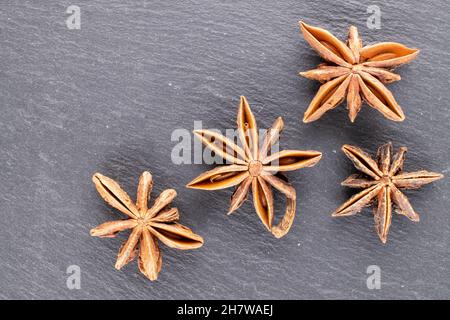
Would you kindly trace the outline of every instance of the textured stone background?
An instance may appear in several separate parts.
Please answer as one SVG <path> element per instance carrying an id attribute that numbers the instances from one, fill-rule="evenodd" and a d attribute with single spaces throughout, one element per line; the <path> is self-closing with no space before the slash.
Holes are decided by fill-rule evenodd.
<path id="1" fill-rule="evenodd" d="M 0 8 L 0 209 L 0 298 L 110 298 L 114 299 L 255 298 L 297 299 L 306 298 L 412 298 L 450 298 L 450 214 L 449 179 L 445 179 L 407 195 L 422 217 L 417 225 L 395 215 L 388 244 L 383 247 L 376 236 L 371 211 L 346 219 L 332 219 L 329 214 L 353 192 L 340 187 L 339 183 L 354 170 L 339 148 L 344 143 L 360 145 L 373 152 L 378 145 L 391 139 L 396 146 L 405 145 L 409 147 L 406 169 L 428 169 L 449 174 L 449 44 L 448 37 L 450 4 L 446 1 L 280 1 L 133 1 L 126 4 L 120 0 L 34 1 L 2 1 Z M 286 126 L 281 147 L 322 150 L 324 158 L 316 167 L 289 174 L 299 196 L 297 217 L 289 234 L 279 241 L 264 231 L 249 201 L 231 218 L 225 215 L 232 190 L 213 192 L 187 190 L 183 185 L 212 165 L 176 165 L 171 162 L 171 133 L 178 128 L 190 130 L 197 119 L 210 128 L 234 128 L 238 97 L 247 95 L 261 127 L 268 127 L 279 114 L 284 117 Z M 407 119 L 402 123 L 390 122 L 366 105 L 355 123 L 350 125 L 343 105 L 319 121 L 305 126 L 299 120 L 318 87 L 318 83 L 297 76 L 298 71 L 313 68 L 320 60 L 299 35 L 298 19 L 324 27 L 343 39 L 350 24 L 358 26 L 365 43 L 393 40 L 422 49 L 419 59 L 398 70 L 404 80 L 389 86 L 404 109 Z M 120 214 L 103 203 L 93 187 L 90 176 L 97 170 L 117 180 L 134 197 L 137 180 L 143 170 L 153 171 L 157 192 L 172 186 L 180 192 L 175 202 L 182 212 L 182 221 L 207 240 L 200 250 L 180 252 L 163 247 L 163 269 L 157 282 L 151 283 L 141 276 L 133 262 L 120 272 L 112 268 L 124 234 L 115 239 L 90 238 L 89 229 Z M 382 290 L 366 289 L 366 267 L 375 264 L 382 269 Z M 368 4 L 378 4 L 382 11 L 382 30 L 369 30 L 366 25 Z M 81 6 L 81 30 L 67 30 L 65 9 L 72 4 Z M 81 290 L 66 289 L 66 267 L 77 264 L 82 271 Z"/>

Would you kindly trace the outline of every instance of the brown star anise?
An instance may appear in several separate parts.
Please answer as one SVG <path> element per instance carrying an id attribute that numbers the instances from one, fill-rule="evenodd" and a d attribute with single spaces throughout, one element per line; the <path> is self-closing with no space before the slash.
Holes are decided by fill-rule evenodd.
<path id="1" fill-rule="evenodd" d="M 164 190 L 155 201 L 153 206 L 149 209 L 147 203 L 153 186 L 152 175 L 148 172 L 143 172 L 140 178 L 137 191 L 137 200 L 135 205 L 126 192 L 113 180 L 98 173 L 94 174 L 93 181 L 97 190 L 103 199 L 110 205 L 128 216 L 129 219 L 105 222 L 90 231 L 91 236 L 106 237 L 115 237 L 118 232 L 128 229 L 132 229 L 130 236 L 120 249 L 116 263 L 114 268 L 119 269 L 134 259 L 139 250 L 139 269 L 149 280 L 156 280 L 162 266 L 162 256 L 157 243 L 157 239 L 170 247 L 184 250 L 202 247 L 203 239 L 188 228 L 178 223 L 179 217 L 178 209 L 168 207 L 177 194 L 174 189 Z"/>
<path id="2" fill-rule="evenodd" d="M 418 55 L 419 51 L 394 42 L 383 42 L 363 47 L 356 26 L 349 27 L 347 45 L 326 30 L 300 22 L 300 27 L 307 42 L 318 52 L 320 56 L 329 63 L 320 64 L 317 69 L 299 73 L 304 77 L 324 83 L 310 104 L 304 115 L 303 122 L 307 123 L 317 120 L 326 112 L 334 108 L 347 98 L 347 107 L 349 111 L 349 117 L 352 123 L 360 111 L 363 99 L 371 106 L 383 114 L 386 118 L 396 121 L 403 121 L 406 117 L 392 94 L 383 83 L 390 83 L 401 79 L 400 75 L 394 74 L 391 70 L 414 59 Z"/>
<path id="3" fill-rule="evenodd" d="M 228 214 L 230 214 L 241 206 L 246 199 L 251 186 L 252 190 L 254 206 L 259 217 L 264 225 L 275 237 L 280 238 L 288 232 L 295 216 L 296 206 L 296 191 L 279 172 L 290 171 L 315 165 L 321 159 L 321 153 L 317 151 L 284 150 L 272 154 L 272 148 L 278 140 L 280 132 L 284 125 L 281 116 L 276 120 L 271 129 L 266 132 L 262 145 L 259 148 L 259 137 L 255 118 L 245 97 L 241 96 L 237 119 L 238 135 L 242 148 L 226 137 L 213 131 L 207 130 L 200 130 L 194 131 L 195 135 L 209 148 L 223 159 L 231 163 L 203 173 L 188 184 L 187 187 L 197 189 L 214 190 L 237 186 L 231 198 L 231 203 Z M 286 199 L 286 212 L 278 225 L 273 226 L 274 214 L 273 196 L 271 186 L 285 195 Z"/>
<path id="4" fill-rule="evenodd" d="M 400 190 L 403 189 L 415 189 L 439 179 L 444 178 L 442 174 L 422 170 L 414 172 L 403 172 L 402 170 L 407 148 L 402 146 L 396 154 L 392 157 L 392 144 L 388 143 L 379 147 L 377 154 L 378 161 L 373 160 L 367 153 L 356 147 L 348 145 L 343 145 L 342 150 L 355 166 L 363 174 L 353 174 L 343 181 L 341 185 L 353 188 L 363 188 L 364 190 L 353 196 L 333 213 L 334 217 L 350 216 L 360 212 L 364 207 L 373 203 L 375 199 L 377 203 L 374 207 L 373 213 L 377 232 L 382 242 L 386 244 L 389 229 L 391 224 L 392 216 L 392 205 L 394 205 L 397 213 L 405 216 L 414 222 L 419 222 L 419 215 L 415 212 L 407 198 Z"/>

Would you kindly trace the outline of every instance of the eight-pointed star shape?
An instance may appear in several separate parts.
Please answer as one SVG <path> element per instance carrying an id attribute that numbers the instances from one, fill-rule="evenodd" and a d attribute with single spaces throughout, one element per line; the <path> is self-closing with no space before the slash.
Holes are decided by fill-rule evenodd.
<path id="1" fill-rule="evenodd" d="M 130 236 L 120 249 L 115 266 L 116 269 L 120 269 L 135 258 L 139 250 L 139 269 L 149 280 L 156 280 L 162 266 L 162 256 L 158 246 L 157 239 L 170 247 L 183 250 L 199 248 L 203 243 L 203 239 L 188 228 L 178 223 L 179 217 L 178 209 L 169 207 L 172 201 L 176 196 L 176 191 L 172 189 L 164 190 L 154 202 L 152 207 L 148 208 L 147 203 L 153 186 L 151 173 L 144 171 L 139 180 L 136 205 L 132 201 L 126 192 L 113 180 L 99 173 L 94 174 L 93 181 L 97 190 L 101 196 L 108 204 L 117 209 L 129 217 L 128 219 L 105 222 L 90 231 L 91 236 L 106 237 L 115 237 L 118 232 L 128 229 L 132 229 Z"/>
<path id="2" fill-rule="evenodd" d="M 439 179 L 444 178 L 442 174 L 422 170 L 414 172 L 402 172 L 403 165 L 407 148 L 402 146 L 396 154 L 392 157 L 392 144 L 388 143 L 379 147 L 377 154 L 378 161 L 373 160 L 369 155 L 362 150 L 356 147 L 348 145 L 343 145 L 342 150 L 355 166 L 362 174 L 353 174 L 343 181 L 341 185 L 353 188 L 363 188 L 364 190 L 353 196 L 333 213 L 334 217 L 350 216 L 359 212 L 366 206 L 370 205 L 376 200 L 377 204 L 373 209 L 376 230 L 382 242 L 386 243 L 392 218 L 392 205 L 394 205 L 397 213 L 405 216 L 415 222 L 419 222 L 419 216 L 412 207 L 408 199 L 400 190 L 403 189 L 415 189 Z"/>
<path id="3" fill-rule="evenodd" d="M 231 198 L 231 203 L 228 214 L 239 208 L 246 199 L 250 189 L 252 189 L 254 206 L 259 217 L 266 228 L 277 238 L 284 236 L 289 230 L 295 217 L 296 205 L 296 191 L 286 180 L 277 173 L 294 170 L 315 165 L 321 158 L 321 153 L 317 151 L 284 150 L 276 153 L 271 152 L 274 144 L 278 141 L 279 135 L 284 125 L 281 116 L 276 120 L 271 129 L 266 132 L 262 145 L 259 148 L 259 136 L 255 118 L 245 97 L 241 96 L 237 119 L 238 135 L 242 148 L 226 137 L 213 131 L 207 130 L 194 131 L 195 135 L 210 149 L 230 164 L 221 166 L 202 174 L 189 183 L 187 187 L 196 189 L 213 190 L 222 189 L 237 186 Z M 272 186 L 286 196 L 286 212 L 278 225 L 273 226 L 274 214 Z"/>
<path id="4" fill-rule="evenodd" d="M 319 81 L 323 83 L 304 114 L 303 122 L 308 123 L 317 120 L 326 112 L 336 107 L 346 98 L 350 121 L 354 121 L 361 108 L 363 98 L 371 107 L 379 111 L 387 118 L 394 121 L 403 121 L 405 117 L 402 110 L 391 93 L 384 84 L 400 80 L 400 76 L 390 71 L 395 68 L 412 60 L 418 55 L 419 51 L 394 42 L 383 42 L 363 47 L 356 27 L 351 26 L 349 30 L 347 45 L 326 30 L 300 22 L 300 27 L 305 39 L 319 54 L 328 63 L 320 64 L 317 69 L 299 73 L 304 77 Z"/>

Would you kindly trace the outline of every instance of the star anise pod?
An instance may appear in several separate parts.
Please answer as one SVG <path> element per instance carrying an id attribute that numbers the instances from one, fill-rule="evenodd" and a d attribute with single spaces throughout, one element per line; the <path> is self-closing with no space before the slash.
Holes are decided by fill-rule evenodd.
<path id="1" fill-rule="evenodd" d="M 94 174 L 93 181 L 98 192 L 107 203 L 129 217 L 128 219 L 105 222 L 90 231 L 91 236 L 106 237 L 115 237 L 118 232 L 128 229 L 132 230 L 128 239 L 120 248 L 116 263 L 115 268 L 120 269 L 135 258 L 139 253 L 139 269 L 149 280 L 156 280 L 162 266 L 162 256 L 156 239 L 170 247 L 184 250 L 202 247 L 203 239 L 188 228 L 178 223 L 179 217 L 178 209 L 168 207 L 178 193 L 173 189 L 164 190 L 155 201 L 152 207 L 148 208 L 147 203 L 153 186 L 152 175 L 148 172 L 143 172 L 140 178 L 137 191 L 137 200 L 134 204 L 127 193 L 113 180 L 98 173 Z"/>
<path id="2" fill-rule="evenodd" d="M 187 187 L 196 189 L 213 190 L 222 189 L 237 186 L 231 198 L 231 203 L 228 214 L 230 214 L 240 207 L 246 199 L 251 187 L 253 199 L 255 209 L 264 226 L 277 238 L 284 236 L 289 230 L 295 217 L 296 205 L 296 191 L 280 173 L 294 170 L 315 165 L 321 158 L 321 153 L 317 151 L 284 150 L 272 154 L 272 147 L 278 141 L 280 133 L 284 125 L 282 118 L 277 118 L 271 129 L 266 132 L 263 143 L 259 147 L 259 137 L 256 120 L 245 97 L 241 96 L 237 119 L 238 135 L 241 145 L 236 144 L 225 136 L 210 130 L 198 130 L 193 133 L 210 149 L 231 164 L 220 166 L 202 174 L 189 183 Z M 272 187 L 281 192 L 286 198 L 286 212 L 278 225 L 274 226 L 274 203 Z"/>
<path id="3" fill-rule="evenodd" d="M 366 101 L 368 105 L 382 113 L 386 118 L 396 121 L 403 121 L 405 117 L 403 111 L 396 101 L 393 95 L 384 84 L 400 80 L 400 76 L 392 72 L 393 69 L 414 59 L 419 53 L 418 49 L 409 48 L 399 43 L 391 42 L 383 42 L 363 47 L 356 26 L 349 27 L 348 39 L 346 45 L 326 30 L 300 22 L 300 27 L 306 40 L 319 54 L 328 63 L 320 64 L 317 69 L 299 73 L 304 77 L 322 82 L 320 89 L 310 104 L 304 115 L 303 122 L 307 123 L 317 120 L 326 112 L 336 107 L 346 98 L 350 121 L 354 121 L 361 108 L 362 100 Z"/>
<path id="4" fill-rule="evenodd" d="M 397 213 L 405 216 L 414 222 L 419 222 L 419 215 L 415 212 L 408 199 L 400 190 L 403 189 L 415 189 L 439 179 L 444 178 L 442 174 L 422 170 L 413 172 L 403 172 L 403 165 L 407 148 L 402 146 L 397 153 L 392 156 L 392 144 L 388 143 L 379 147 L 377 154 L 377 161 L 373 160 L 369 155 L 355 146 L 343 145 L 342 150 L 355 166 L 362 174 L 353 174 L 343 181 L 341 185 L 353 188 L 362 188 L 363 190 L 352 197 L 333 213 L 334 217 L 350 216 L 360 212 L 364 207 L 372 204 L 375 202 L 373 211 L 376 230 L 382 242 L 386 243 L 389 230 L 392 218 L 392 205 Z"/>

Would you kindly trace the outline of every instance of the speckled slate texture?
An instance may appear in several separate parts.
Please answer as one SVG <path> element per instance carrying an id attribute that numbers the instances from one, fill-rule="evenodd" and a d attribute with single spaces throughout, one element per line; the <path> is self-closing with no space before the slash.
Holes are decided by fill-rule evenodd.
<path id="1" fill-rule="evenodd" d="M 422 220 L 416 225 L 395 214 L 388 244 L 383 247 L 376 236 L 371 210 L 348 219 L 332 219 L 329 214 L 353 193 L 339 185 L 354 169 L 339 149 L 344 142 L 363 146 L 373 153 L 378 145 L 391 139 L 396 147 L 406 145 L 409 149 L 406 164 L 408 170 L 427 169 L 449 175 L 450 140 L 449 83 L 450 47 L 448 39 L 450 4 L 446 1 L 208 1 L 122 1 L 116 0 L 42 1 L 3 1 L 0 7 L 0 264 L 0 298 L 39 299 L 217 299 L 221 298 L 282 299 L 400 299 L 450 298 L 450 184 L 448 178 L 407 194 Z M 171 162 L 171 133 L 178 128 L 192 130 L 195 121 L 202 120 L 205 128 L 233 128 L 239 95 L 247 95 L 261 127 L 268 127 L 281 114 L 286 122 L 281 147 L 322 150 L 324 157 L 317 166 L 288 174 L 298 193 L 298 215 L 288 236 L 275 240 L 260 224 L 249 200 L 234 216 L 225 216 L 232 190 L 210 192 L 185 189 L 184 185 L 211 165 L 176 165 Z M 407 115 L 403 124 L 389 121 L 365 105 L 355 124 L 349 123 L 344 105 L 308 126 L 299 121 L 319 85 L 296 74 L 312 68 L 321 61 L 299 34 L 298 19 L 326 28 L 343 39 L 350 24 L 358 26 L 364 42 L 397 41 L 422 50 L 418 59 L 398 69 L 403 81 L 388 85 Z M 139 174 L 146 169 L 154 174 L 155 193 L 172 186 L 180 193 L 175 201 L 182 214 L 182 221 L 206 239 L 204 247 L 194 251 L 177 251 L 163 246 L 163 269 L 157 282 L 150 283 L 138 271 L 135 261 L 119 272 L 114 269 L 115 256 L 127 233 L 112 239 L 90 238 L 88 229 L 121 215 L 101 201 L 90 179 L 96 170 L 115 179 L 134 197 Z M 67 30 L 65 9 L 73 3 L 81 7 L 81 30 Z M 377 264 L 381 269 L 381 290 L 366 289 L 366 267 Z M 381 30 L 370 30 L 366 25 L 368 5 L 378 4 L 382 13 Z M 66 268 L 72 264 L 81 267 L 81 290 L 68 290 Z"/>

